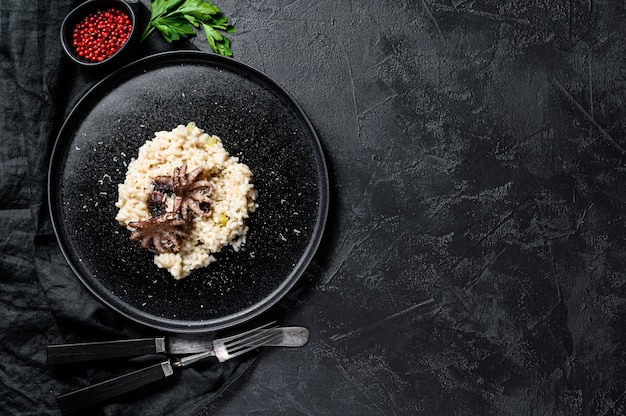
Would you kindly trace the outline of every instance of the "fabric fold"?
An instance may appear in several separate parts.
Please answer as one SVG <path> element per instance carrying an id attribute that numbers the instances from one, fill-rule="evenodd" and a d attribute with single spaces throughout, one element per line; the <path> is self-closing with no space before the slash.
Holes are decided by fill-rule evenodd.
<path id="1" fill-rule="evenodd" d="M 52 2 L 31 2 L 23 0 L 7 0 L 0 3 L 0 97 L 0 133 L 0 315 L 0 331 L 3 341 L 0 345 L 0 399 L 3 415 L 60 415 L 55 396 L 165 359 L 161 356 L 53 367 L 46 365 L 45 346 L 54 343 L 81 342 L 153 336 L 156 332 L 129 321 L 100 302 L 82 285 L 65 260 L 55 238 L 48 212 L 46 191 L 48 162 L 57 133 L 69 111 L 86 91 L 106 74 L 88 72 L 69 63 L 63 56 L 59 38 L 59 29 L 64 16 L 78 3 L 67 0 Z M 204 407 L 247 369 L 255 355 L 251 355 L 222 364 L 212 361 L 187 369 L 172 379 L 127 395 L 96 408 L 106 415 L 192 415 Z M 136 57 L 176 47 L 190 47 L 185 43 L 173 46 L 154 38 L 143 46 Z M 133 7 L 144 8 L 138 1 Z"/>

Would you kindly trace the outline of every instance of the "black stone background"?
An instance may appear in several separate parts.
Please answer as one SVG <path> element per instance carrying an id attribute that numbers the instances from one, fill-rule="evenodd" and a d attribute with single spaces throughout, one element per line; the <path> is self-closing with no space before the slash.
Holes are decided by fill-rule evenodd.
<path id="1" fill-rule="evenodd" d="M 332 185 L 331 216 L 323 246 L 302 285 L 297 307 L 289 320 L 311 326 L 312 342 L 301 351 L 269 352 L 224 397 L 212 403 L 203 415 L 327 415 L 617 415 L 626 413 L 625 333 L 626 193 L 626 119 L 624 111 L 626 80 L 626 5 L 619 1 L 502 1 L 419 1 L 311 2 L 223 2 L 223 7 L 235 18 L 240 32 L 233 38 L 236 58 L 259 68 L 283 84 L 310 116 L 327 153 Z"/>
<path id="2" fill-rule="evenodd" d="M 265 350 L 230 387 L 198 411 L 177 414 L 216 415 L 618 415 L 626 414 L 625 295 L 626 128 L 623 107 L 626 72 L 626 6 L 620 1 L 569 0 L 303 1 L 285 2 L 220 0 L 217 4 L 233 21 L 239 31 L 231 36 L 234 58 L 261 70 L 284 87 L 302 107 L 316 129 L 325 151 L 331 180 L 331 211 L 322 247 L 300 283 L 289 296 L 283 323 L 308 325 L 312 336 L 308 346 L 295 350 Z M 22 185 L 37 182 L 44 174 L 43 154 L 27 147 L 33 140 L 27 131 L 16 136 L 10 120 L 37 123 L 36 117 L 2 117 L 2 141 L 17 140 L 21 146 L 0 148 L 3 215 L 26 227 L 42 208 L 37 195 L 20 192 Z M 64 309 L 44 302 L 54 299 L 54 287 L 45 287 L 26 303 L 13 298 L 11 292 L 31 281 L 12 277 L 32 255 L 59 261 L 52 241 L 44 251 L 33 252 L 29 239 L 5 222 L 0 237 L 1 305 L 12 314 L 0 327 L 5 344 L 18 314 L 32 314 L 46 320 L 48 310 Z M 0 352 L 0 400 L 9 414 L 56 414 L 38 399 L 29 408 L 16 406 L 10 397 L 38 376 L 52 392 L 68 386 L 39 361 L 42 344 L 60 335 L 53 327 L 47 335 L 22 340 L 37 359 L 4 346 Z M 11 60 L 11 26 L 0 26 L 2 72 L 38 67 L 38 85 L 55 86 L 54 62 Z M 61 102 L 61 88 L 39 94 L 0 80 L 3 110 L 27 101 L 48 108 Z M 101 334 L 131 333 L 123 319 L 105 313 Z M 41 11 L 34 10 L 27 21 L 53 26 Z M 51 131 L 51 123 L 38 122 L 35 135 L 42 138 Z M 95 305 L 87 293 L 78 294 L 87 307 Z M 175 387 L 159 389 L 165 403 Z M 40 37 L 54 38 L 56 31 L 36 31 Z M 3 2 L 0 17 L 15 13 Z M 191 45 L 209 50 L 200 36 Z M 64 326 L 63 340 L 78 336 Z M 36 318 L 20 322 L 26 332 Z M 75 384 L 92 380 L 96 370 L 79 380 Z M 31 160 L 28 170 L 20 161 Z"/>

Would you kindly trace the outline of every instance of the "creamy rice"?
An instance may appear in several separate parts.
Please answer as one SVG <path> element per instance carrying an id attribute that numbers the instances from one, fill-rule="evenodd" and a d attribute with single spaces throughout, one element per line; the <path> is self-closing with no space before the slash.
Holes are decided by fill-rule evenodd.
<path id="1" fill-rule="evenodd" d="M 153 190 L 152 179 L 158 176 L 172 175 L 176 168 L 187 162 L 187 172 L 191 172 L 198 167 L 202 167 L 213 183 L 212 200 L 212 212 L 210 217 L 195 216 L 190 222 L 188 230 L 190 237 L 180 241 L 180 252 L 155 254 L 154 261 L 157 266 L 168 270 L 175 279 L 183 279 L 194 269 L 206 266 L 216 260 L 213 254 L 219 252 L 224 246 L 231 245 L 236 252 L 244 244 L 248 228 L 245 224 L 245 220 L 256 207 L 256 193 L 252 183 L 252 173 L 248 166 L 239 162 L 238 158 L 229 155 L 219 137 L 207 134 L 192 122 L 186 126 L 180 125 L 171 131 L 162 131 L 155 133 L 155 137 L 140 147 L 137 158 L 129 163 L 125 181 L 118 186 L 119 197 L 116 206 L 119 210 L 115 220 L 132 231 L 129 222 L 148 220 L 151 216 L 147 203 L 148 194 Z"/>

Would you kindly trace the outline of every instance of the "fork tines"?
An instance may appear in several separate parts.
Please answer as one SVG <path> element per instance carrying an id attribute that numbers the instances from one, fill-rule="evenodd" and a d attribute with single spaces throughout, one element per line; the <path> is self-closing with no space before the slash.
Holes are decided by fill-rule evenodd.
<path id="1" fill-rule="evenodd" d="M 269 343 L 278 341 L 282 335 L 280 331 L 274 329 L 277 325 L 275 321 L 236 335 L 219 339 L 214 341 L 214 347 L 217 358 L 222 361 L 241 355 Z"/>

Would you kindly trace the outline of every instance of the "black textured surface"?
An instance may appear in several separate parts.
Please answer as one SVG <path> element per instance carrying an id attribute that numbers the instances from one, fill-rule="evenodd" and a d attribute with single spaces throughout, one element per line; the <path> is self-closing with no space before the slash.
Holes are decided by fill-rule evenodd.
<path id="1" fill-rule="evenodd" d="M 292 2 L 223 2 L 223 7 L 237 20 L 239 31 L 234 42 L 236 57 L 279 79 L 311 118 L 329 158 L 333 198 L 328 232 L 288 320 L 312 326 L 312 341 L 302 351 L 271 351 L 202 415 L 541 415 L 617 415 L 626 413 L 625 384 L 626 180 L 624 94 L 626 70 L 626 10 L 623 2 L 597 1 L 442 0 L 438 1 Z"/>
<path id="2" fill-rule="evenodd" d="M 264 350 L 251 368 L 225 390 L 219 382 L 204 393 L 202 375 L 229 367 L 189 367 L 176 381 L 108 405 L 105 415 L 172 414 L 203 416 L 350 415 L 613 416 L 626 414 L 626 292 L 626 151 L 624 105 L 626 70 L 626 10 L 622 1 L 513 0 L 363 1 L 253 1 L 221 0 L 215 3 L 233 19 L 238 31 L 231 36 L 235 59 L 258 68 L 284 87 L 307 114 L 320 138 L 330 170 L 331 211 L 321 248 L 296 287 L 275 312 L 284 324 L 304 324 L 311 328 L 310 344 L 298 350 Z M 1 67 L 17 81 L 0 77 L 3 95 L 17 97 L 17 103 L 3 102 L 2 129 L 21 145 L 9 147 L 3 136 L 0 190 L 11 199 L 2 201 L 2 241 L 0 295 L 6 318 L 0 322 L 3 338 L 0 379 L 7 388 L 0 396 L 9 414 L 56 414 L 46 395 L 81 387 L 104 376 L 102 366 L 66 373 L 45 368 L 42 346 L 51 340 L 106 338 L 130 333 L 128 321 L 102 309 L 77 282 L 61 257 L 41 212 L 44 158 L 41 139 L 52 130 L 39 115 L 58 103 L 63 90 L 53 89 L 59 51 L 39 60 L 11 45 L 30 38 L 25 29 L 19 39 L 8 29 L 32 28 L 25 22 L 44 21 L 46 1 L 28 14 L 13 12 L 17 23 L 0 25 L 0 50 L 21 58 Z M 201 35 L 192 44 L 209 50 Z M 128 369 L 129 363 L 113 363 L 112 369 Z M 38 39 L 56 36 L 42 31 L 39 25 Z M 89 78 L 75 71 L 77 81 Z M 35 228 L 36 244 L 29 242 Z"/>
<path id="3" fill-rule="evenodd" d="M 316 135 L 302 111 L 279 86 L 254 70 L 231 60 L 196 51 L 180 51 L 154 55 L 134 63 L 100 82 L 79 102 L 62 128 L 52 156 L 49 191 L 53 222 L 68 261 L 86 286 L 106 303 L 138 322 L 169 331 L 206 331 L 220 329 L 244 322 L 270 308 L 289 290 L 305 270 L 323 233 L 328 205 L 328 179 L 324 158 Z M 128 239 L 130 233 L 115 221 L 118 184 L 124 181 L 127 166 L 137 155 L 138 149 L 158 131 L 169 130 L 193 121 L 208 133 L 219 136 L 228 152 L 250 167 L 257 192 L 259 209 L 251 214 L 246 243 L 238 253 L 228 247 L 216 254 L 217 262 L 193 271 L 187 278 L 177 281 L 165 270 L 154 266 L 153 254 Z"/>

